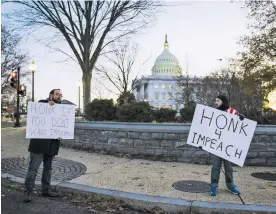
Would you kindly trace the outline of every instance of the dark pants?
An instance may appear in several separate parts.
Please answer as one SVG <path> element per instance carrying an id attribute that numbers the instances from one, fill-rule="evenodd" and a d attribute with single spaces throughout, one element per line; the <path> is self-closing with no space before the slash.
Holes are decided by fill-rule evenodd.
<path id="1" fill-rule="evenodd" d="M 216 187 L 218 186 L 220 175 L 221 165 L 223 161 L 224 163 L 225 175 L 225 179 L 228 190 L 229 188 L 230 190 L 233 183 L 233 170 L 230 162 L 217 156 L 213 155 L 213 162 L 211 174 L 211 186 Z"/>
<path id="2" fill-rule="evenodd" d="M 51 177 L 52 164 L 53 158 L 55 156 L 52 156 L 44 154 L 40 154 L 30 153 L 30 159 L 29 166 L 25 181 L 25 189 L 28 191 L 32 192 L 35 185 L 35 181 L 39 167 L 40 167 L 42 160 L 43 162 L 43 169 L 41 183 L 42 181 L 42 191 L 43 193 L 47 193 L 50 189 Z"/>

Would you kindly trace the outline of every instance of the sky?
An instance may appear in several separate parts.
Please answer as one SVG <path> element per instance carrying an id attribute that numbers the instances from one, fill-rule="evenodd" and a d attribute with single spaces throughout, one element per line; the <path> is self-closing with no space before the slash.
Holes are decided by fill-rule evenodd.
<path id="1" fill-rule="evenodd" d="M 248 20 L 246 17 L 248 11 L 241 8 L 242 3 L 230 3 L 230 1 L 185 1 L 183 6 L 165 8 L 163 12 L 157 15 L 157 19 L 153 26 L 141 35 L 135 36 L 135 41 L 139 43 L 139 50 L 133 73 L 140 71 L 139 75 L 150 75 L 155 59 L 162 53 L 165 34 L 167 34 L 171 53 L 175 55 L 178 59 L 181 67 L 185 70 L 187 59 L 189 66 L 189 73 L 192 75 L 202 76 L 218 69 L 222 66 L 226 66 L 228 58 L 235 57 L 236 53 L 243 48 L 237 44 L 238 39 L 249 32 L 247 28 Z M 33 60 L 37 67 L 35 74 L 35 100 L 46 98 L 50 90 L 54 88 L 61 88 L 64 98 L 78 104 L 78 83 L 81 79 L 82 73 L 78 64 L 72 60 L 64 62 L 65 56 L 58 52 L 51 51 L 41 43 L 36 40 L 48 34 L 42 30 L 38 30 L 32 35 L 24 38 L 21 47 L 22 50 L 28 52 L 30 56 L 30 64 Z M 91 95 L 92 99 L 98 97 L 100 91 L 102 97 L 107 98 L 116 98 L 115 94 L 111 93 L 105 89 L 102 84 L 106 85 L 110 89 L 115 91 L 112 86 L 108 82 L 101 79 L 100 82 L 94 75 L 92 78 Z M 66 43 L 61 43 L 59 48 L 70 54 L 72 53 Z M 25 80 L 27 86 L 27 90 L 31 92 L 30 74 L 29 81 Z M 2 6 L 2 12 L 6 12 L 10 10 L 11 6 Z M 148 59 L 149 59 L 144 66 L 140 65 Z M 223 59 L 222 63 L 217 59 Z M 27 67 L 22 69 L 29 69 Z"/>

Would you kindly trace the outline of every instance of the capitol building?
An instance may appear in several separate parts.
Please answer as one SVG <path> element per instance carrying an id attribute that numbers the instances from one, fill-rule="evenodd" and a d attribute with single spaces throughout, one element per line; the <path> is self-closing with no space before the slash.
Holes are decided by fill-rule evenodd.
<path id="1" fill-rule="evenodd" d="M 146 76 L 142 76 L 137 82 L 134 87 L 133 93 L 137 101 L 146 101 L 152 106 L 156 108 L 168 108 L 173 109 L 178 111 L 184 107 L 183 103 L 179 103 L 175 101 L 176 91 L 175 89 L 178 87 L 177 83 L 176 76 L 182 75 L 182 69 L 179 64 L 178 60 L 169 50 L 169 44 L 167 38 L 166 34 L 163 52 L 156 58 L 154 65 L 151 70 L 153 75 Z"/>
<path id="2" fill-rule="evenodd" d="M 182 75 L 182 69 L 179 64 L 178 60 L 169 50 L 169 45 L 166 34 L 163 51 L 156 59 L 154 65 L 151 70 L 151 75 L 147 76 L 142 76 L 135 84 L 133 89 L 133 93 L 137 101 L 146 101 L 152 106 L 159 109 L 162 108 L 166 108 L 173 109 L 178 111 L 182 108 L 184 108 L 184 103 L 175 101 L 178 100 L 182 100 L 179 93 L 181 89 L 179 85 L 179 76 Z M 267 96 L 269 101 L 268 106 L 276 111 L 276 89 Z M 191 94 L 192 100 L 197 100 L 196 94 Z M 197 82 L 193 87 L 197 90 Z M 191 84 L 194 84 L 192 80 Z"/>

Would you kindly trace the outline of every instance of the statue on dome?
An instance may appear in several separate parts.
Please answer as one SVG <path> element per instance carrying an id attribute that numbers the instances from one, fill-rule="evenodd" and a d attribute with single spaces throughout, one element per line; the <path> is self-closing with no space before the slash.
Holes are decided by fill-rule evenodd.
<path id="1" fill-rule="evenodd" d="M 168 41 L 167 38 L 167 33 L 165 36 L 164 51 L 168 51 L 169 47 Z"/>

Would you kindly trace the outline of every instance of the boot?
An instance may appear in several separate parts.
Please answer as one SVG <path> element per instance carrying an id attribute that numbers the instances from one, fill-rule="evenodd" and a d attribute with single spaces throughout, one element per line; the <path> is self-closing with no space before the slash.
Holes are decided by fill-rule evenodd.
<path id="1" fill-rule="evenodd" d="M 24 202 L 27 203 L 31 202 L 31 198 L 32 192 L 27 190 L 25 190 L 24 195 Z"/>
<path id="2" fill-rule="evenodd" d="M 42 191 L 42 196 L 45 197 L 59 197 L 59 194 L 58 193 L 51 190 L 43 192 Z"/>

